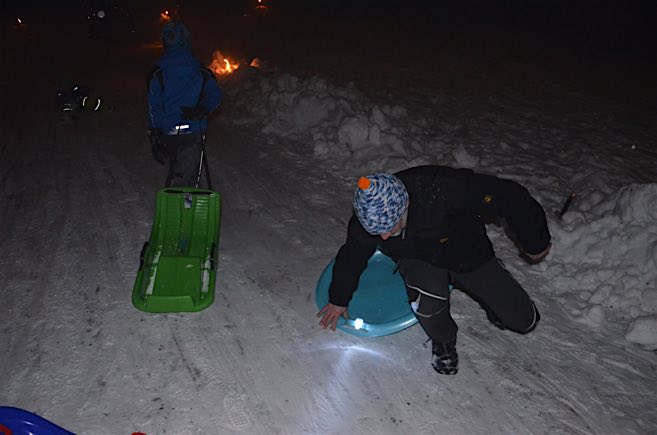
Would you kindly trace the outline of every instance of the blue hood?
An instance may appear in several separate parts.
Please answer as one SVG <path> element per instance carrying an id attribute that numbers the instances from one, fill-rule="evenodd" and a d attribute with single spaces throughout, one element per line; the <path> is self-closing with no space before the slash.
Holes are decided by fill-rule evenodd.
<path id="1" fill-rule="evenodd" d="M 190 50 L 189 30 L 181 23 L 175 22 L 170 22 L 165 25 L 162 32 L 162 39 L 164 47 L 166 51 Z"/>

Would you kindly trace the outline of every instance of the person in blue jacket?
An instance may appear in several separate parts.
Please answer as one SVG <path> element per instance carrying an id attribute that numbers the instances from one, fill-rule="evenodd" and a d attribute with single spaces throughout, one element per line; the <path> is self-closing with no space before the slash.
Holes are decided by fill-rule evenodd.
<path id="1" fill-rule="evenodd" d="M 148 99 L 150 126 L 150 138 L 153 157 L 162 164 L 169 159 L 169 170 L 165 186 L 197 187 L 202 155 L 208 123 L 207 116 L 220 105 L 222 95 L 213 72 L 206 67 L 191 53 L 189 31 L 182 23 L 172 22 L 165 25 L 162 32 L 162 40 L 165 51 L 149 75 L 148 84 Z"/>
<path id="2" fill-rule="evenodd" d="M 398 271 L 403 277 L 411 306 L 418 321 L 432 342 L 432 366 L 439 374 L 456 374 L 458 370 L 458 355 L 456 350 L 457 326 L 450 313 L 450 283 L 463 291 L 479 303 L 494 326 L 523 334 L 530 332 L 535 328 L 540 318 L 537 308 L 527 293 L 495 255 L 491 242 L 486 233 L 485 220 L 494 217 L 504 218 L 515 235 L 517 246 L 530 263 L 541 261 L 550 252 L 551 238 L 543 208 L 521 184 L 490 175 L 478 174 L 468 169 L 458 169 L 442 166 L 427 165 L 410 168 L 394 174 L 377 173 L 360 178 L 353 197 L 354 214 L 348 224 L 346 241 L 337 253 L 329 289 L 329 302 L 317 313 L 322 327 L 334 330 L 340 317 L 347 316 L 347 307 L 370 258 L 377 248 L 397 262 Z"/>

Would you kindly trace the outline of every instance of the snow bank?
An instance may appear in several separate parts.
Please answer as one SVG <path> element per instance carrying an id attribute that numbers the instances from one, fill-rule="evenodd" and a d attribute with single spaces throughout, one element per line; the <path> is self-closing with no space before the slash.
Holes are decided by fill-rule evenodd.
<path id="1" fill-rule="evenodd" d="M 425 139 L 433 136 L 426 119 L 417 116 L 411 119 L 406 108 L 400 105 L 378 105 L 374 103 L 351 83 L 346 88 L 330 84 L 323 78 L 316 76 L 304 79 L 268 67 L 258 68 L 243 67 L 221 84 L 228 96 L 231 111 L 237 111 L 243 122 L 258 124 L 262 134 L 291 139 L 309 146 L 316 158 L 333 160 L 349 167 L 396 170 L 415 164 L 426 163 L 422 158 L 428 147 L 434 146 Z"/>
<path id="2" fill-rule="evenodd" d="M 547 270 L 553 283 L 553 291 L 564 296 L 571 313 L 585 323 L 596 327 L 607 321 L 624 322 L 629 325 L 625 338 L 652 349 L 657 348 L 657 207 L 657 184 L 633 185 L 625 187 L 610 195 L 592 191 L 584 198 L 580 198 L 578 204 L 579 210 L 567 213 L 561 226 L 554 225 L 552 229 L 555 245 Z"/>

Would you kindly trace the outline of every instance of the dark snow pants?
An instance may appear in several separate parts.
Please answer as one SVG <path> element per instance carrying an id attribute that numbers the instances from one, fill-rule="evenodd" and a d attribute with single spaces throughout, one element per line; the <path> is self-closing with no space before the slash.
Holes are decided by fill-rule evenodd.
<path id="1" fill-rule="evenodd" d="M 485 311 L 490 321 L 500 328 L 507 329 L 524 334 L 532 331 L 536 326 L 540 318 L 538 311 L 527 293 L 505 268 L 501 260 L 493 257 L 477 269 L 467 273 L 455 273 L 416 259 L 404 259 L 400 261 L 399 270 L 405 280 L 409 301 L 417 303 L 417 307 L 414 311 L 418 321 L 430 339 L 442 344 L 448 343 L 456 339 L 458 328 L 450 313 L 450 283 L 463 291 L 480 304 Z"/>
<path id="2" fill-rule="evenodd" d="M 165 187 L 195 187 L 198 179 L 201 160 L 201 152 L 203 144 L 201 133 L 189 133 L 191 134 L 170 135 L 164 136 L 163 139 L 169 161 L 169 169 Z"/>

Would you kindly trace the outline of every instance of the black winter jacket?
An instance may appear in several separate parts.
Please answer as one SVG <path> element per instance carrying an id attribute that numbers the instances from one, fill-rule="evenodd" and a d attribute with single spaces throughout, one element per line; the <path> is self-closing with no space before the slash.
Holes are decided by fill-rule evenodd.
<path id="1" fill-rule="evenodd" d="M 394 174 L 402 180 L 409 194 L 409 203 L 407 225 L 402 235 L 383 240 L 378 236 L 367 233 L 353 214 L 349 222 L 346 242 L 338 251 L 333 269 L 332 282 L 329 291 L 329 301 L 334 305 L 347 306 L 357 286 L 361 274 L 377 247 L 396 261 L 403 258 L 421 259 L 444 269 L 462 273 L 472 271 L 495 255 L 482 219 L 487 216 L 505 218 L 523 250 L 530 254 L 537 254 L 546 249 L 551 238 L 543 208 L 524 187 L 515 182 L 488 175 L 477 174 L 468 169 L 457 169 L 440 166 L 418 166 Z"/>

